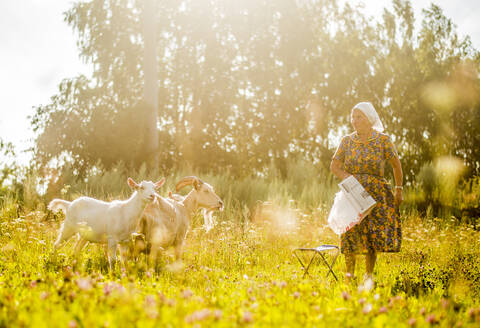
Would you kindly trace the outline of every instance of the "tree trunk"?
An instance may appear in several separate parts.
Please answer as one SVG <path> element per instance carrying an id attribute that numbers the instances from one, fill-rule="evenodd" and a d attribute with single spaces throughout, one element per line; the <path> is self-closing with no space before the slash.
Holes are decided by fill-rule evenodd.
<path id="1" fill-rule="evenodd" d="M 154 167 L 158 167 L 158 139 L 157 118 L 158 98 L 156 54 L 156 28 L 155 15 L 156 11 L 155 4 L 155 0 L 144 0 L 144 86 L 144 97 L 146 109 L 145 114 L 146 130 L 145 139 L 146 161 Z"/>

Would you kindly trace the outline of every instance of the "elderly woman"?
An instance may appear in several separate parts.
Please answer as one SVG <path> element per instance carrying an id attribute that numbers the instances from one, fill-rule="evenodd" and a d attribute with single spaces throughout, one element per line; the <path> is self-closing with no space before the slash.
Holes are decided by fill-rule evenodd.
<path id="1" fill-rule="evenodd" d="M 345 257 L 348 281 L 354 277 L 356 254 L 366 254 L 366 273 L 364 280 L 373 279 L 373 272 L 378 252 L 396 252 L 400 250 L 402 234 L 398 206 L 402 201 L 403 175 L 400 161 L 396 150 L 389 137 L 382 133 L 384 128 L 375 109 L 370 102 L 362 102 L 353 107 L 351 114 L 351 123 L 356 131 L 342 138 L 341 142 L 333 157 L 330 168 L 333 174 L 342 180 L 353 174 L 371 196 L 376 200 L 377 204 L 365 219 L 341 236 L 341 250 Z M 393 190 L 384 177 L 385 161 L 393 167 L 395 186 Z"/>

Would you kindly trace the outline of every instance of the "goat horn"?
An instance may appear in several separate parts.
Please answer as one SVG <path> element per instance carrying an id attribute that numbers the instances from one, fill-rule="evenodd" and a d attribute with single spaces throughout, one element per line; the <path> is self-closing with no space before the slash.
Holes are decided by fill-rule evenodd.
<path id="1" fill-rule="evenodd" d="M 188 185 L 192 185 L 196 179 L 198 182 L 199 180 L 197 177 L 193 176 L 185 176 L 187 177 L 183 177 L 176 185 L 176 190 L 177 192 L 184 187 Z"/>

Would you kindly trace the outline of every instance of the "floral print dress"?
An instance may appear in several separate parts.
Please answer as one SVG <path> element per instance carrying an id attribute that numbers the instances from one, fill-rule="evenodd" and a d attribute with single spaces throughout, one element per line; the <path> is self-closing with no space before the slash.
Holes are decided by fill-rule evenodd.
<path id="1" fill-rule="evenodd" d="M 369 251 L 384 252 L 396 252 L 400 250 L 402 236 L 400 218 L 398 208 L 395 204 L 391 186 L 384 178 L 384 170 L 385 162 L 397 154 L 395 148 L 388 135 L 374 131 L 370 139 L 365 142 L 360 141 L 356 133 L 345 136 L 342 140 L 333 158 L 343 163 L 343 169 L 347 172 L 354 175 L 366 190 L 378 203 L 365 219 L 341 236 L 341 253 L 364 254 Z"/>

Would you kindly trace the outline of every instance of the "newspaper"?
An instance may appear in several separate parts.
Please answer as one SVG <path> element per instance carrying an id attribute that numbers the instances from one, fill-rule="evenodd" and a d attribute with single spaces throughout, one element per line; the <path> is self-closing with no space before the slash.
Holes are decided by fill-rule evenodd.
<path id="1" fill-rule="evenodd" d="M 362 219 L 367 216 L 376 204 L 376 202 L 353 175 L 351 175 L 339 183 L 339 187 L 343 192 L 349 203 L 353 208 L 358 215 L 360 219 Z"/>

